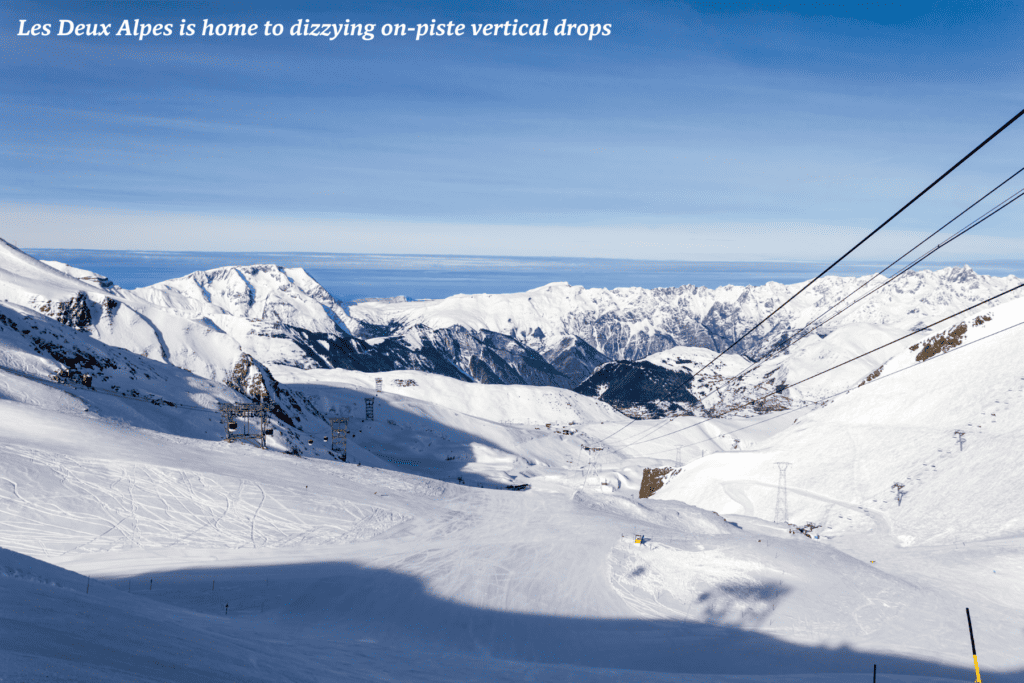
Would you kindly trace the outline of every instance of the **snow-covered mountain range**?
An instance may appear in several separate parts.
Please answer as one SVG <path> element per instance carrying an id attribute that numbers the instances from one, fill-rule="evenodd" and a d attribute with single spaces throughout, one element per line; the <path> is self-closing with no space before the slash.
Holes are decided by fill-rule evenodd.
<path id="1" fill-rule="evenodd" d="M 486 316 L 560 286 L 500 297 L 460 297 L 439 302 L 335 302 L 301 271 L 265 266 L 224 268 L 127 291 L 99 275 L 36 260 L 0 243 L 0 600 L 6 607 L 0 661 L 11 680 L 268 681 L 288 680 L 703 681 L 853 681 L 877 672 L 888 683 L 949 683 L 974 677 L 962 607 L 970 605 L 985 681 L 1020 681 L 1019 615 L 1024 611 L 1020 457 L 1024 300 L 1001 300 L 924 330 L 923 323 L 1019 282 L 960 271 L 917 275 L 931 286 L 928 303 L 834 327 L 826 336 L 810 335 L 754 370 L 746 356 L 689 344 L 631 359 L 556 325 L 539 330 L 543 310 L 523 311 L 517 327 L 501 328 Z M 218 405 L 262 399 L 275 405 L 267 450 L 225 441 Z M 332 459 L 330 416 L 348 417 L 347 463 Z M 914 335 L 810 382 L 803 378 L 916 330 Z M 463 311 L 457 319 L 407 317 L 405 312 L 433 306 Z M 592 299 L 646 301 L 644 292 L 591 290 Z M 640 500 L 642 481 L 659 471 L 662 488 Z M 725 409 L 763 393 L 767 397 L 742 415 Z M 366 399 L 375 400 L 375 418 L 363 418 Z"/>
<path id="2" fill-rule="evenodd" d="M 724 286 L 716 289 L 688 286 L 647 290 L 642 288 L 590 289 L 558 282 L 522 293 L 462 295 L 440 300 L 408 302 L 363 302 L 349 309 L 355 331 L 364 324 L 392 330 L 411 329 L 419 325 L 438 330 L 459 326 L 474 330 L 488 330 L 513 337 L 548 357 L 569 336 L 613 360 L 637 360 L 680 345 L 721 351 L 806 283 L 786 285 L 772 282 L 759 286 Z M 824 336 L 842 325 L 859 322 L 910 329 L 998 293 L 1021 282 L 1020 278 L 984 276 L 967 267 L 907 273 L 819 330 Z M 791 332 L 807 324 L 869 279 L 826 276 L 738 345 L 733 351 L 750 357 L 762 354 Z M 870 287 L 886 281 L 879 277 Z"/>
<path id="3" fill-rule="evenodd" d="M 628 372 L 628 363 L 647 359 L 666 370 L 692 372 L 695 366 L 661 362 L 666 352 L 676 360 L 707 358 L 699 349 L 720 351 L 803 285 L 724 286 L 713 290 L 702 287 L 589 289 L 560 282 L 517 294 L 462 295 L 434 301 L 375 300 L 347 303 L 337 301 L 303 270 L 264 265 L 219 268 L 132 290 L 123 290 L 104 276 L 57 263 L 37 261 L 5 243 L 0 243 L 1 298 L 38 311 L 107 343 L 223 383 L 233 379 L 239 367 L 342 368 L 370 372 L 415 369 L 469 381 L 576 388 L 606 363 L 627 362 L 622 372 L 605 367 L 601 374 Z M 867 278 L 826 277 L 732 349 L 728 369 L 699 376 L 697 396 L 715 395 L 690 410 L 714 412 L 749 401 L 756 389 L 790 384 L 880 340 L 903 334 L 1020 283 L 1020 278 L 983 276 L 966 267 L 907 273 L 794 343 L 791 336 L 866 282 Z M 783 400 L 814 400 L 858 381 L 886 359 L 875 355 L 798 391 L 784 393 Z M 758 357 L 790 341 L 783 355 L 750 371 L 745 360 Z M 747 369 L 744 381 L 721 390 L 720 381 Z M 634 404 L 636 416 L 667 414 Z M 591 394 L 602 384 L 599 377 L 586 386 Z"/>

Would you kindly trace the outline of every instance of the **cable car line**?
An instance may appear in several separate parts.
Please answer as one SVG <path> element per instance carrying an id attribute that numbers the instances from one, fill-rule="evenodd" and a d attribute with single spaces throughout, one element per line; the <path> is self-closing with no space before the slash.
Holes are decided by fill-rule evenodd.
<path id="1" fill-rule="evenodd" d="M 1024 108 L 936 179 L 907 203 L 861 240 L 793 295 L 732 343 L 732 344 L 696 372 L 694 376 L 698 375 L 715 361 L 734 347 L 822 277 L 904 211 L 982 148 L 1024 114 Z"/>
<path id="2" fill-rule="evenodd" d="M 930 329 L 939 324 L 947 321 L 1013 292 L 1024 288 L 1024 282 L 978 303 L 972 305 L 946 317 L 935 321 L 922 328 L 854 357 L 792 384 L 785 385 L 780 389 L 756 398 L 730 409 L 718 417 L 740 410 L 783 390 L 788 389 L 825 374 L 886 347 Z M 634 441 L 620 446 L 624 448 L 634 446 L 656 440 L 680 432 L 716 418 L 707 418 L 706 420 L 673 432 L 641 441 Z M 670 421 L 661 426 L 668 425 Z"/>
<path id="3" fill-rule="evenodd" d="M 905 266 L 890 278 L 826 319 L 822 318 L 900 261 L 980 202 L 1004 185 L 1012 178 L 1024 171 L 1023 167 L 919 243 L 820 314 L 789 338 L 784 345 L 772 349 L 769 353 L 755 361 L 735 376 L 719 384 L 708 396 L 720 393 L 747 374 L 774 358 L 840 315 L 848 311 L 855 305 L 891 283 L 940 249 L 1024 196 L 1024 190 L 1020 190 L 934 247 L 918 258 Z"/>
<path id="4" fill-rule="evenodd" d="M 855 387 L 845 389 L 815 401 L 809 402 L 802 406 L 779 411 L 776 414 L 759 421 L 721 434 L 688 444 L 687 447 L 711 441 L 722 436 L 729 435 L 752 428 L 776 419 L 787 416 L 798 410 L 803 410 L 812 405 L 820 404 L 855 390 L 861 387 Z M 1023 321 L 973 341 L 966 342 L 959 346 L 951 349 L 944 353 L 916 364 L 905 367 L 887 374 L 874 381 L 882 381 L 905 371 L 919 367 L 928 362 L 945 356 L 977 343 L 1024 325 Z M 675 451 L 676 447 L 647 454 L 651 456 Z M 662 436 L 678 433 L 685 430 L 678 430 Z M 705 420 L 692 426 L 696 426 L 707 421 Z"/>

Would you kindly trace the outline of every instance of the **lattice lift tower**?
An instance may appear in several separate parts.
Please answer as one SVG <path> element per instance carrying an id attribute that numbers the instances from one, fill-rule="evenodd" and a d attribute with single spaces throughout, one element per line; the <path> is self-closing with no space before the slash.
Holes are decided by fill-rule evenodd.
<path id="1" fill-rule="evenodd" d="M 603 447 L 599 447 L 583 446 L 583 449 L 590 453 L 590 459 L 584 471 L 583 480 L 583 486 L 586 486 L 587 482 L 592 474 L 596 476 L 597 470 L 597 453 L 603 450 Z"/>
<path id="2" fill-rule="evenodd" d="M 332 435 L 331 450 L 343 462 L 347 460 L 347 447 L 348 417 L 333 417 L 328 419 L 330 420 Z"/>
<path id="3" fill-rule="evenodd" d="M 240 441 L 250 443 L 260 448 L 266 449 L 266 436 L 273 434 L 273 430 L 269 427 L 269 404 L 263 403 L 237 403 L 220 405 L 220 410 L 226 431 L 225 440 L 229 442 Z"/>
<path id="4" fill-rule="evenodd" d="M 788 508 L 787 487 L 786 470 L 791 463 L 787 462 L 776 462 L 779 469 L 779 475 L 777 497 L 774 519 L 775 523 L 788 523 Z"/>

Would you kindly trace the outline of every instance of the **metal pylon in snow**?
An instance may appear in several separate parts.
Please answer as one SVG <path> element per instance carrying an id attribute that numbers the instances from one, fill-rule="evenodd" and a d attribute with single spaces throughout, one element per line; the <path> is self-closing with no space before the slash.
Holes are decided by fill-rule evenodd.
<path id="1" fill-rule="evenodd" d="M 269 403 L 238 403 L 222 404 L 219 408 L 226 431 L 225 440 L 229 442 L 241 441 L 247 442 L 260 448 L 266 449 L 266 436 L 272 434 L 269 424 L 269 418 L 270 408 Z"/>
<path id="2" fill-rule="evenodd" d="M 331 450 L 338 453 L 337 457 L 343 461 L 347 461 L 347 447 L 348 417 L 329 417 L 332 433 Z"/>
<path id="3" fill-rule="evenodd" d="M 603 447 L 593 447 L 583 446 L 584 450 L 588 451 L 590 455 L 589 462 L 584 470 L 583 483 L 585 487 L 591 475 L 597 475 L 597 453 L 603 450 Z"/>
<path id="4" fill-rule="evenodd" d="M 779 474 L 777 498 L 774 519 L 775 523 L 788 523 L 788 510 L 787 489 L 786 470 L 791 463 L 787 462 L 776 462 L 779 469 Z"/>

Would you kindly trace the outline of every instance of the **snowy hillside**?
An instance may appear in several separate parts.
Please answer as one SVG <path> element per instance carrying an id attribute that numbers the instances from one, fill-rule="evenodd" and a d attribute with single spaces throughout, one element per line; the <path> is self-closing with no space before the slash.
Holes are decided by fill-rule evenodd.
<path id="1" fill-rule="evenodd" d="M 601 365 L 576 391 L 584 395 L 597 397 L 630 417 L 644 419 L 682 415 L 704 414 L 698 399 L 692 392 L 692 376 L 689 372 L 664 368 L 646 361 L 619 361 Z"/>
<path id="2" fill-rule="evenodd" d="M 834 400 L 827 407 L 799 417 L 798 422 L 752 451 L 716 454 L 688 464 L 654 496 L 659 499 L 683 501 L 722 512 L 742 525 L 782 515 L 797 525 L 813 525 L 812 535 L 893 575 L 915 575 L 914 586 L 958 590 L 972 609 L 1024 611 L 1024 596 L 1019 578 L 1024 536 L 1024 515 L 1020 495 L 1024 482 L 1020 461 L 1024 428 L 1020 408 L 1024 399 L 1024 302 L 1017 300 L 977 312 L 928 337 L 908 341 L 889 361 L 864 378 L 864 386 Z M 779 462 L 786 462 L 786 497 L 780 496 Z"/>
<path id="3" fill-rule="evenodd" d="M 757 363 L 731 353 L 716 359 L 717 353 L 706 349 L 690 347 L 675 347 L 648 357 L 640 362 L 659 368 L 660 372 L 680 375 L 693 397 L 659 389 L 634 377 L 619 390 L 627 393 L 613 405 L 629 414 L 664 417 L 675 414 L 720 415 L 735 413 L 743 415 L 760 414 L 793 408 L 821 401 L 840 391 L 856 386 L 871 372 L 901 351 L 899 346 L 884 346 L 908 332 L 898 327 L 866 323 L 852 323 L 841 327 L 827 336 L 809 335 L 794 342 L 782 353 Z M 626 374 L 641 364 L 625 361 L 602 366 L 580 390 L 589 395 L 588 386 L 602 386 L 602 377 L 618 370 Z M 682 401 L 676 408 L 658 407 L 657 401 Z M 917 336 L 922 339 L 931 333 L 924 329 Z M 671 384 L 670 380 L 661 380 L 660 385 Z"/>
<path id="4" fill-rule="evenodd" d="M 221 382 L 231 381 L 235 367 L 246 355 L 238 343 L 209 319 L 185 317 L 170 309 L 153 305 L 128 291 L 122 290 L 100 276 L 75 269 L 66 269 L 82 278 L 74 277 L 28 256 L 5 242 L 0 241 L 0 300 L 42 313 L 68 327 L 82 331 L 104 344 L 120 348 L 162 363 L 168 363 L 197 375 Z"/>
<path id="5" fill-rule="evenodd" d="M 879 663 L 883 680 L 920 683 L 963 679 L 969 671 L 960 621 L 963 583 L 947 581 L 918 558 L 881 569 L 835 546 L 788 534 L 785 526 L 714 513 L 668 500 L 636 501 L 637 465 L 659 461 L 606 453 L 589 482 L 576 467 L 580 440 L 544 427 L 499 424 L 501 388 L 396 372 L 379 398 L 387 404 L 370 431 L 356 432 L 351 454 L 378 452 L 422 474 L 295 457 L 243 446 L 188 439 L 109 422 L 79 410 L 54 419 L 50 406 L 0 400 L 0 417 L 10 428 L 0 449 L 0 476 L 9 484 L 0 497 L 0 537 L 4 546 L 0 587 L 15 637 L 4 639 L 9 672 L 26 680 L 40 670 L 89 681 L 128 676 L 134 680 L 317 680 L 328 676 L 367 681 L 382 676 L 405 680 L 661 680 L 770 681 L 796 673 L 808 681 L 853 681 Z M 971 593 L 978 637 L 987 644 L 986 680 L 1011 680 L 1023 662 L 1013 649 L 1011 623 L 1020 603 L 989 604 Z M 444 452 L 419 440 L 426 435 L 447 444 L 470 440 L 473 462 L 458 463 L 464 478 L 507 472 L 533 485 L 525 492 L 457 484 L 436 468 Z M 560 390 L 522 387 L 505 414 L 574 417 L 585 422 L 558 427 L 601 435 L 620 426 L 586 421 L 609 416 L 599 403 L 559 408 L 556 392 L 548 409 L 529 392 Z M 318 371 L 306 379 L 331 397 L 330 386 L 369 384 L 372 378 L 341 370 Z M 480 390 L 460 399 L 484 412 L 480 417 L 447 409 L 443 396 L 455 387 Z M 842 532 L 847 542 L 873 538 L 853 527 Z M 128 637 L 112 636 L 132 624 Z"/>
<path id="6" fill-rule="evenodd" d="M 730 401 L 792 383 L 912 330 L 918 318 L 865 320 L 799 341 L 779 357 L 749 372 L 738 388 L 716 389 L 750 362 L 730 353 L 694 379 L 691 373 L 716 355 L 707 348 L 673 345 L 640 361 L 614 361 L 581 335 L 489 328 L 504 305 L 534 294 L 438 302 L 337 304 L 300 271 L 264 266 L 224 268 L 129 292 L 93 273 L 36 261 L 0 243 L 0 598 L 5 606 L 0 648 L 3 680 L 264 681 L 375 680 L 430 681 L 665 681 L 855 683 L 877 669 L 882 683 L 946 683 L 974 677 L 963 609 L 970 606 L 985 681 L 1010 682 L 1024 677 L 1018 627 L 1024 608 L 1024 518 L 1019 501 L 1024 299 L 984 308 L 843 367 L 835 378 L 793 386 L 746 414 L 715 418 Z M 218 405 L 263 398 L 274 405 L 267 450 L 225 440 Z M 382 317 L 371 327 L 357 312 L 419 305 L 464 308 L 438 325 Z M 966 280 L 922 307 L 929 314 L 1000 283 L 960 273 Z M 346 462 L 332 448 L 331 417 L 348 418 Z M 585 393 L 569 390 L 588 362 L 598 368 Z M 656 406 L 645 421 L 623 416 L 632 401 Z M 639 497 L 653 470 L 664 484 L 651 498 Z M 779 498 L 777 462 L 788 462 L 786 496 Z M 829 400 L 837 385 L 853 390 Z"/>
<path id="7" fill-rule="evenodd" d="M 1024 367 L 1019 350 L 1024 342 L 1024 301 L 1016 300 L 965 315 L 963 322 L 954 320 L 945 331 L 923 333 L 897 347 L 889 361 L 862 376 L 859 388 L 838 397 L 819 410 L 798 412 L 798 422 L 774 438 L 764 442 L 760 451 L 706 459 L 689 466 L 657 495 L 679 498 L 725 511 L 765 517 L 773 517 L 778 473 L 774 461 L 793 461 L 787 475 L 791 491 L 814 491 L 820 495 L 789 495 L 790 521 L 835 522 L 828 500 L 833 498 L 870 509 L 882 510 L 902 520 L 913 518 L 923 529 L 901 535 L 903 544 L 940 542 L 998 537 L 1006 533 L 1024 534 L 1024 511 L 1014 504 L 1023 481 L 1018 465 L 1018 440 L 1024 426 L 1011 408 L 1024 390 Z M 903 503 L 896 504 L 893 482 L 920 481 L 917 486 L 906 484 Z M 959 499 L 955 524 L 943 509 L 952 494 Z M 995 527 L 990 517 L 991 506 L 1004 511 Z M 969 497 L 989 501 L 986 505 L 969 506 Z M 728 480 L 744 480 L 743 486 L 730 487 Z M 964 432 L 962 451 L 956 432 Z"/>

